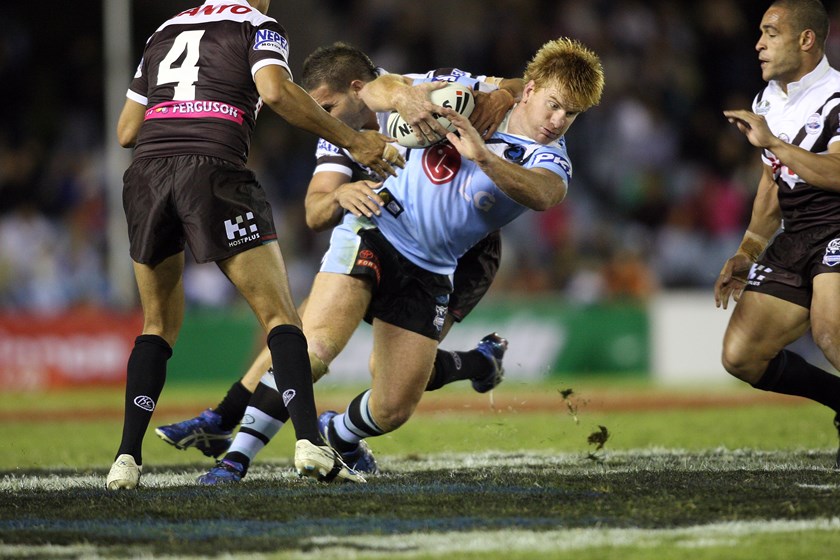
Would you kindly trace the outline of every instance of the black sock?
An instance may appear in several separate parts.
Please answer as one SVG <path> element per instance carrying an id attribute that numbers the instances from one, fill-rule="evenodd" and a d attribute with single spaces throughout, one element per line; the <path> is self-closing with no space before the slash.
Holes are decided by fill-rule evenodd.
<path id="1" fill-rule="evenodd" d="M 313 382 L 306 338 L 300 329 L 292 325 L 280 325 L 272 329 L 267 338 L 274 367 L 275 383 L 293 423 L 297 440 L 306 439 L 319 446 L 325 445 L 318 431 L 317 413 L 314 401 Z"/>
<path id="2" fill-rule="evenodd" d="M 806 397 L 840 412 L 840 378 L 809 363 L 797 354 L 788 350 L 783 350 L 770 361 L 764 374 L 753 386 L 759 389 L 785 394 Z"/>
<path id="3" fill-rule="evenodd" d="M 360 439 L 382 435 L 385 431 L 374 422 L 369 409 L 370 390 L 366 390 L 353 399 L 344 413 L 335 416 L 329 427 L 328 439 L 336 450 L 342 453 L 350 452 L 358 448 Z M 341 422 L 343 428 L 347 430 L 348 436 L 354 436 L 350 442 L 340 436 L 336 422 Z"/>
<path id="4" fill-rule="evenodd" d="M 241 380 L 234 383 L 229 390 L 224 398 L 214 410 L 221 418 L 220 428 L 224 430 L 231 430 L 241 421 L 252 394 L 248 389 L 243 386 Z"/>
<path id="5" fill-rule="evenodd" d="M 487 375 L 493 366 L 485 356 L 476 350 L 464 352 L 452 352 L 438 349 L 430 379 L 426 387 L 425 391 L 433 391 L 455 381 L 475 378 Z"/>
<path id="6" fill-rule="evenodd" d="M 250 458 L 244 454 L 239 452 L 230 452 L 225 455 L 223 459 L 236 462 L 242 465 L 242 469 L 241 476 L 245 476 L 249 467 L 250 462 Z"/>
<path id="7" fill-rule="evenodd" d="M 167 360 L 172 356 L 172 349 L 164 339 L 156 335 L 140 335 L 135 340 L 135 344 L 130 355 L 127 366 L 124 421 L 121 443 L 117 455 L 128 454 L 133 456 L 138 465 L 142 465 L 142 442 L 165 382 Z"/>

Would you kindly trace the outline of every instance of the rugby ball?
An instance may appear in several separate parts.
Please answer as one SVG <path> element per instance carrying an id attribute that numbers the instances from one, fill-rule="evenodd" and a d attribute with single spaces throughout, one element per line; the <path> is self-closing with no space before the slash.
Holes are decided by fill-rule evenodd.
<path id="1" fill-rule="evenodd" d="M 456 83 L 450 83 L 445 86 L 430 93 L 430 102 L 443 107 L 451 108 L 465 117 L 469 118 L 475 107 L 475 97 L 473 92 L 469 87 Z M 390 114 L 387 123 L 387 133 L 396 139 L 397 143 L 408 148 L 425 148 L 433 143 L 419 140 L 415 134 L 413 128 L 395 111 Z M 438 122 L 450 132 L 455 131 L 456 127 L 447 119 L 442 116 L 435 115 Z M 442 137 L 439 141 L 446 139 Z"/>

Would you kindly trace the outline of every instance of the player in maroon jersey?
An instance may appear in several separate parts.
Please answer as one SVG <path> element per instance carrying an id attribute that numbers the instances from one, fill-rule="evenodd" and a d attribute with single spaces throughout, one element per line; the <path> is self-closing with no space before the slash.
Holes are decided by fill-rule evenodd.
<path id="1" fill-rule="evenodd" d="M 724 336 L 723 365 L 729 373 L 759 389 L 809 398 L 835 410 L 834 424 L 840 432 L 840 378 L 807 362 L 802 356 L 786 348 L 810 328 L 817 345 L 834 368 L 840 368 L 840 204 L 840 73 L 830 66 L 824 52 L 830 21 L 820 0 L 777 0 L 767 9 L 760 24 L 761 34 L 755 48 L 767 86 L 755 99 L 751 110 L 724 111 L 724 115 L 757 147 L 761 148 L 763 167 L 749 225 L 737 253 L 726 262 L 715 285 L 715 303 L 725 309 L 731 295 L 738 302 Z M 834 466 L 840 469 L 840 451 Z"/>
<path id="2" fill-rule="evenodd" d="M 142 441 L 165 381 L 166 367 L 184 316 L 183 274 L 185 242 L 199 262 L 215 261 L 253 309 L 265 331 L 273 362 L 285 364 L 275 381 L 291 416 L 296 432 L 295 466 L 299 474 L 325 480 L 365 480 L 345 465 L 319 434 L 306 341 L 290 292 L 270 207 L 254 174 L 245 165 L 258 111 L 263 103 L 292 124 L 347 148 L 355 158 L 381 173 L 391 174 L 404 160 L 379 132 L 357 132 L 323 110 L 306 92 L 292 82 L 288 64 L 289 46 L 284 28 L 266 14 L 271 0 L 208 0 L 201 6 L 187 10 L 164 22 L 148 40 L 118 122 L 118 138 L 123 147 L 135 146 L 134 158 L 124 177 L 123 202 L 128 225 L 131 256 L 144 315 L 143 332 L 136 340 L 128 362 L 122 441 L 106 482 L 107 489 L 130 489 L 138 486 L 142 465 Z"/>

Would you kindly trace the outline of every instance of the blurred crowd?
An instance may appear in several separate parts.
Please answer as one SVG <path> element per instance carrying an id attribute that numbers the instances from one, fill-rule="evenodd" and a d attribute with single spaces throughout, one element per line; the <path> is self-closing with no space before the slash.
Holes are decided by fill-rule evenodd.
<path id="1" fill-rule="evenodd" d="M 576 37 L 598 53 L 604 63 L 607 87 L 601 104 L 578 118 L 567 137 L 575 172 L 566 202 L 547 212 L 526 214 L 504 231 L 503 264 L 490 295 L 556 293 L 574 302 L 589 303 L 625 298 L 643 299 L 664 288 L 710 289 L 723 263 L 736 249 L 747 223 L 760 168 L 758 153 L 721 115 L 723 108 L 746 108 L 763 85 L 754 47 L 766 3 L 753 0 L 708 0 L 686 4 L 662 0 L 423 0 L 275 0 L 269 13 L 288 29 L 292 51 L 292 69 L 298 76 L 304 57 L 317 46 L 342 39 L 366 50 L 377 65 L 398 73 L 449 67 L 505 77 L 520 77 L 529 58 L 545 41 L 558 36 Z M 4 124 L 0 131 L 0 305 L 4 309 L 51 310 L 110 303 L 106 189 L 112 188 L 104 171 L 105 113 L 101 2 L 81 1 L 53 6 L 61 12 L 45 19 L 43 9 L 10 2 L 0 8 L 4 31 L 0 38 L 0 108 Z M 303 196 L 313 168 L 315 138 L 293 129 L 267 110 L 258 123 L 249 162 L 270 194 L 295 296 L 305 295 L 329 236 L 308 231 L 303 218 Z M 196 265 L 188 260 L 186 287 L 190 304 L 226 305 L 237 298 L 214 265 Z M 179 0 L 141 0 L 133 8 L 134 65 L 138 61 L 145 38 L 168 16 L 199 3 Z M 840 66 L 840 8 L 829 6 L 833 13 L 828 56 L 833 65 Z"/>

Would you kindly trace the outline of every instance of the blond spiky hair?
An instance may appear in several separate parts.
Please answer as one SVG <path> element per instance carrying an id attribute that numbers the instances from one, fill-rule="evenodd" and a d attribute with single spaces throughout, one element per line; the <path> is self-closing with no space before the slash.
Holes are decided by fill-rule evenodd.
<path id="1" fill-rule="evenodd" d="M 568 101 L 582 111 L 597 105 L 600 101 L 604 86 L 604 77 L 602 65 L 598 56 L 592 51 L 576 40 L 562 37 L 546 43 L 540 48 L 526 67 L 524 78 L 526 82 L 533 80 L 537 88 L 556 86 L 568 97 Z"/>

